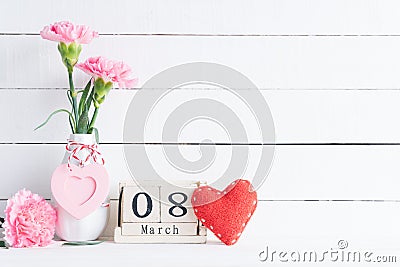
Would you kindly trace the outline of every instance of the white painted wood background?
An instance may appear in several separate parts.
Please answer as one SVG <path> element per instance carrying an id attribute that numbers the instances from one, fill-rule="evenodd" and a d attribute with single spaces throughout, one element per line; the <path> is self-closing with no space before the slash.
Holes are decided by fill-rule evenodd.
<path id="1" fill-rule="evenodd" d="M 131 179 L 122 152 L 122 132 L 125 113 L 131 100 L 144 82 L 164 69 L 183 63 L 201 61 L 224 64 L 244 74 L 258 86 L 270 107 L 276 127 L 276 157 L 269 176 L 259 191 L 259 207 L 239 248 L 251 243 L 253 249 L 229 254 L 221 252 L 228 260 L 220 264 L 257 264 L 257 254 L 269 240 L 289 241 L 296 236 L 310 241 L 326 235 L 328 239 L 358 237 L 352 240 L 376 239 L 382 242 L 389 239 L 396 241 L 381 244 L 382 248 L 398 249 L 400 214 L 400 122 L 400 1 L 360 0 L 348 1 L 288 0 L 154 1 L 132 0 L 107 1 L 49 0 L 36 1 L 10 0 L 0 2 L 0 159 L 2 170 L 0 189 L 0 211 L 5 205 L 5 200 L 23 187 L 50 198 L 50 175 L 64 154 L 63 145 L 69 133 L 67 119 L 61 115 L 39 131 L 32 131 L 52 110 L 68 106 L 64 91 L 67 86 L 66 74 L 54 43 L 42 40 L 38 34 L 44 25 L 63 20 L 89 25 L 100 33 L 100 37 L 84 47 L 81 59 L 95 54 L 122 60 L 132 66 L 141 82 L 135 90 L 113 90 L 102 108 L 98 122 L 104 155 L 113 180 L 111 198 L 117 199 L 117 181 Z M 232 103 L 222 91 L 214 88 L 189 88 L 174 92 L 177 99 L 205 96 Z M 199 143 L 204 134 L 212 136 L 216 143 L 228 142 L 225 136 L 212 128 L 202 131 L 195 127 L 185 131 L 181 138 L 182 143 Z M 155 157 L 161 157 L 160 145 L 146 145 Z M 228 155 L 230 146 L 217 146 L 218 158 Z M 188 155 L 198 155 L 198 146 L 188 145 L 185 149 Z M 76 71 L 77 86 L 84 85 L 86 76 Z M 116 220 L 113 216 L 105 235 L 111 235 Z M 223 165 L 201 178 L 213 179 Z M 149 143 L 162 142 L 155 133 L 147 138 Z M 250 145 L 250 151 L 256 155 L 262 145 Z M 248 142 L 258 142 L 252 136 Z M 129 251 L 129 247 L 121 247 L 122 251 Z M 115 211 L 116 200 L 111 205 Z M 190 258 L 183 261 L 190 265 Z M 207 258 L 203 263 L 212 264 Z"/>

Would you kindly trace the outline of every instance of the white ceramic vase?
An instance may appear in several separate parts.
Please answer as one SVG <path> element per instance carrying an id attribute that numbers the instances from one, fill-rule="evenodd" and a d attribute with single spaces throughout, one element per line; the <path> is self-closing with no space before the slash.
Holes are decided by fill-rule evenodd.
<path id="1" fill-rule="evenodd" d="M 56 233 L 59 238 L 68 241 L 88 241 L 97 239 L 104 230 L 108 222 L 109 214 L 109 208 L 107 205 L 103 205 L 98 208 L 92 213 L 81 219 L 77 219 L 71 215 L 66 211 L 54 200 L 55 207 L 57 211 Z M 90 134 L 70 134 L 70 140 L 80 143 L 90 145 L 96 143 L 94 135 Z M 62 164 L 67 163 L 70 153 L 66 151 Z M 81 151 L 79 156 L 85 157 L 88 155 L 88 151 Z M 78 161 L 71 159 L 71 164 L 79 165 Z M 109 202 L 108 198 L 103 202 Z M 87 163 L 90 164 L 94 162 L 92 161 Z"/>

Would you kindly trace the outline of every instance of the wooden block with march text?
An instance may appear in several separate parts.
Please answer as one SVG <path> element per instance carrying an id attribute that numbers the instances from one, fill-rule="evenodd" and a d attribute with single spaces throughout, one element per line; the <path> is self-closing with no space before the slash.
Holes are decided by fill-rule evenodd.
<path id="1" fill-rule="evenodd" d="M 170 222 L 172 223 L 122 223 L 122 235 L 134 235 L 143 236 L 141 235 L 150 236 L 178 236 L 182 235 L 184 236 L 197 235 L 198 230 L 198 226 L 197 222 L 187 223 L 176 223 Z"/>
<path id="2" fill-rule="evenodd" d="M 149 236 L 127 235 L 122 235 L 122 227 L 116 227 L 114 233 L 114 241 L 118 243 L 149 243 L 153 244 L 158 243 L 164 243 L 173 244 L 171 243 L 180 244 L 193 244 L 206 243 L 207 237 L 206 235 L 176 236 Z"/>
<path id="3" fill-rule="evenodd" d="M 151 181 L 142 181 L 143 184 L 139 185 L 127 182 L 120 184 L 120 196 L 118 225 L 115 229 L 114 234 L 114 238 L 115 242 L 124 243 L 206 243 L 207 231 L 195 215 L 191 203 L 191 198 L 195 188 L 199 186 L 201 182 L 191 181 L 184 181 L 179 186 L 163 185 L 157 185 L 157 182 Z"/>

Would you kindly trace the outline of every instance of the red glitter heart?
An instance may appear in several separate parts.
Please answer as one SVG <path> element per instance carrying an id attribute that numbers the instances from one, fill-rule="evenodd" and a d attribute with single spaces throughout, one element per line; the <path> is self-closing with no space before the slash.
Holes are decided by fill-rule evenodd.
<path id="1" fill-rule="evenodd" d="M 257 196 L 256 191 L 254 191 L 250 182 L 246 180 L 239 179 L 235 181 L 222 191 L 217 190 L 209 186 L 203 186 L 196 189 L 193 194 L 191 199 L 194 212 L 198 219 L 224 243 L 227 245 L 232 245 L 236 243 L 254 212 L 257 205 Z"/>

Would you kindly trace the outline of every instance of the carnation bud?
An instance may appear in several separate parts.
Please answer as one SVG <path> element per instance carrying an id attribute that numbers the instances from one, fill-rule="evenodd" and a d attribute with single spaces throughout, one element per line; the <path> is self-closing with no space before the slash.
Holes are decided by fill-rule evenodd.
<path id="1" fill-rule="evenodd" d="M 63 42 L 59 42 L 58 49 L 61 55 L 63 63 L 67 67 L 69 72 L 72 72 L 72 70 L 75 65 L 78 61 L 78 59 L 82 49 L 81 45 L 74 42 L 71 42 L 71 43 L 67 45 L 67 44 Z"/>
<path id="2" fill-rule="evenodd" d="M 96 108 L 98 108 L 100 104 L 104 103 L 105 97 L 112 88 L 113 84 L 112 82 L 106 82 L 101 78 L 97 78 L 94 83 L 94 88 L 95 96 L 94 94 L 95 101 L 94 103 Z"/>

